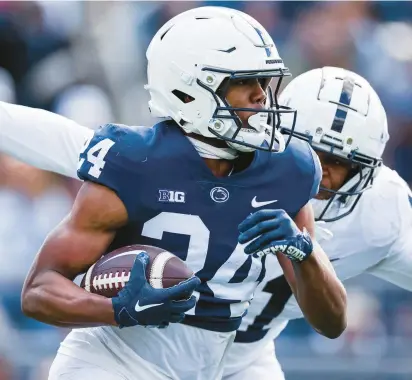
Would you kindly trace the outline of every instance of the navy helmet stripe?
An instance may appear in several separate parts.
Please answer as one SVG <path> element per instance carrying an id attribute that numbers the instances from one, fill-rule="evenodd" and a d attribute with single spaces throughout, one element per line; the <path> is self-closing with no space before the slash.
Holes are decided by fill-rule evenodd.
<path id="1" fill-rule="evenodd" d="M 345 77 L 343 81 L 342 90 L 339 101 L 339 105 L 337 105 L 337 109 L 335 115 L 332 125 L 331 130 L 341 133 L 347 116 L 348 108 L 350 105 L 354 87 L 355 85 L 355 80 L 350 77 Z"/>
<path id="2" fill-rule="evenodd" d="M 263 45 L 267 45 L 265 41 L 264 40 L 262 32 L 257 28 L 255 28 L 255 29 L 259 36 L 261 40 Z M 270 48 L 266 47 L 265 50 L 268 57 L 272 56 L 271 55 L 271 51 Z"/>

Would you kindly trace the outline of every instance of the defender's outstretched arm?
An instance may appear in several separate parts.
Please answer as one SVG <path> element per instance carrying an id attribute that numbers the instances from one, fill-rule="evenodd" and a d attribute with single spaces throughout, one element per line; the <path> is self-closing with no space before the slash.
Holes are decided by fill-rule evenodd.
<path id="1" fill-rule="evenodd" d="M 0 102 L 0 151 L 37 168 L 54 172 L 69 177 L 79 179 L 77 175 L 77 166 L 79 154 L 86 140 L 94 134 L 92 130 L 62 116 L 40 109 Z"/>

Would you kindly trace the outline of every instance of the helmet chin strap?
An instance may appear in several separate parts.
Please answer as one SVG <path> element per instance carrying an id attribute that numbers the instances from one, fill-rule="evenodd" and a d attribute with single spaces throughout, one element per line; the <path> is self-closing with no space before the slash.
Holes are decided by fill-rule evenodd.
<path id="1" fill-rule="evenodd" d="M 192 143 L 196 150 L 202 158 L 216 159 L 235 160 L 238 156 L 238 151 L 230 147 L 226 148 L 221 148 L 211 145 L 192 137 L 187 136 L 190 142 Z"/>
<path id="2" fill-rule="evenodd" d="M 257 113 L 252 115 L 248 118 L 247 125 L 243 125 L 243 128 L 239 132 L 237 136 L 238 140 L 257 146 L 263 144 L 265 137 L 265 131 L 267 127 L 270 127 L 266 124 L 268 115 L 262 112 Z M 255 148 L 245 146 L 241 144 L 237 144 L 236 142 L 227 142 L 228 146 L 241 152 L 252 152 L 256 150 Z M 233 120 L 232 122 L 236 130 L 237 126 Z"/>
<path id="3" fill-rule="evenodd" d="M 194 137 L 187 136 L 187 137 L 202 158 L 217 159 L 233 160 L 237 158 L 240 152 L 253 152 L 255 149 L 231 142 L 227 142 L 228 147 L 223 148 L 214 146 L 203 141 L 199 140 Z M 247 137 L 246 141 L 252 140 L 251 142 L 257 145 L 262 144 L 267 137 L 265 132 L 270 127 L 265 123 L 267 120 L 267 114 L 260 112 L 249 117 L 248 122 L 249 125 L 253 130 L 245 128 L 240 131 L 238 135 L 240 138 Z M 285 145 L 283 137 L 279 131 L 275 130 L 275 140 L 277 144 L 277 148 L 276 151 L 281 152 L 285 150 Z"/>

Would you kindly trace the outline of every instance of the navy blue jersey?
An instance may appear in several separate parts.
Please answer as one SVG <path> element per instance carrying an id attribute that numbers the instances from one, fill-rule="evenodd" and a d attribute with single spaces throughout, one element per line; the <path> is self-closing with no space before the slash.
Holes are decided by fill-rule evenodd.
<path id="1" fill-rule="evenodd" d="M 237 243 L 239 224 L 251 213 L 263 207 L 264 202 L 272 202 L 268 207 L 285 209 L 292 217 L 317 193 L 321 174 L 318 162 L 314 160 L 313 152 L 307 143 L 294 139 L 284 153 L 255 152 L 253 161 L 247 169 L 225 178 L 216 178 L 177 125 L 172 122 L 162 122 L 152 128 L 123 126 L 108 124 L 97 131 L 81 155 L 78 174 L 81 179 L 98 183 L 112 189 L 123 202 L 128 212 L 129 224 L 118 232 L 109 250 L 132 244 L 146 244 L 160 247 L 173 253 L 184 260 L 203 282 L 195 293 L 198 300 L 195 308 L 188 313 L 184 323 L 216 331 L 232 331 L 237 329 L 253 295 L 255 288 L 264 275 L 264 259 L 246 255 L 241 244 Z"/>

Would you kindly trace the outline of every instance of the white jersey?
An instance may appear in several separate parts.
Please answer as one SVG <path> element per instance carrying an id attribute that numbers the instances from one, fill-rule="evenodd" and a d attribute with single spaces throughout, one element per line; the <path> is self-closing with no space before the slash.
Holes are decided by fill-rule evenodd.
<path id="1" fill-rule="evenodd" d="M 318 241 L 330 259 L 339 278 L 343 281 L 364 273 L 369 273 L 406 289 L 412 291 L 412 197 L 408 185 L 391 169 L 384 166 L 377 176 L 372 187 L 363 194 L 353 212 L 340 220 L 321 224 L 333 233 L 333 237 L 326 239 L 318 235 L 319 227 L 316 232 Z M 289 320 L 304 317 L 283 275 L 282 269 L 274 256 L 268 256 L 267 261 L 267 270 L 265 279 L 260 285 L 237 333 L 236 339 L 230 350 L 225 372 L 230 374 L 240 371 L 258 359 L 261 351 L 282 332 Z"/>

